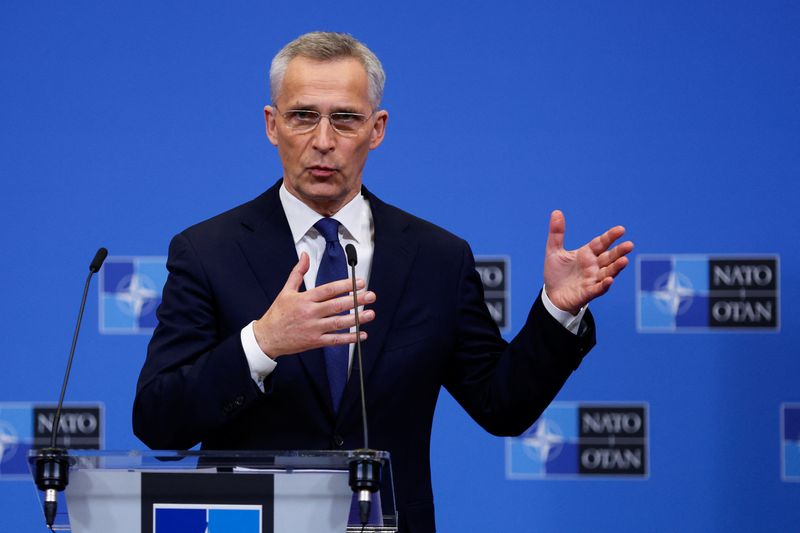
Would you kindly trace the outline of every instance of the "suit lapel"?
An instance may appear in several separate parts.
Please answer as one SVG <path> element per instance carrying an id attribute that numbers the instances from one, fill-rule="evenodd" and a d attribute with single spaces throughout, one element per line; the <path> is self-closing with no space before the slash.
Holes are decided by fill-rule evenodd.
<path id="1" fill-rule="evenodd" d="M 376 319 L 363 327 L 368 334 L 368 340 L 362 344 L 365 382 L 367 381 L 379 358 L 385 341 L 394 321 L 394 316 L 403 296 L 409 272 L 417 250 L 417 244 L 409 235 L 407 218 L 402 216 L 399 211 L 388 206 L 372 195 L 364 188 L 363 193 L 370 203 L 374 226 L 374 248 L 369 287 L 377 296 L 376 303 L 369 307 L 375 309 Z M 358 362 L 354 358 L 350 378 L 346 387 L 340 411 L 340 419 L 360 404 L 360 395 L 358 379 Z"/>
<path id="2" fill-rule="evenodd" d="M 244 229 L 237 241 L 264 293 L 267 302 L 273 302 L 282 289 L 291 270 L 297 262 L 297 252 L 285 214 L 278 193 L 280 181 L 252 202 L 252 208 L 242 218 L 241 223 Z M 323 353 L 321 348 L 304 352 L 297 356 L 319 397 L 332 417 L 333 412 Z M 280 372 L 279 365 L 275 372 Z M 300 290 L 305 291 L 304 284 Z"/>

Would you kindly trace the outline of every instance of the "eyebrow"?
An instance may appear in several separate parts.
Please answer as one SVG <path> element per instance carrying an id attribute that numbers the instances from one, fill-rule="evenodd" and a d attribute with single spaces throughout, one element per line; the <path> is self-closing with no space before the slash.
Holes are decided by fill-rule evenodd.
<path id="1" fill-rule="evenodd" d="M 300 103 L 294 105 L 288 106 L 288 109 L 295 110 L 303 110 L 318 111 L 318 107 L 314 105 L 307 105 Z"/>
<path id="2" fill-rule="evenodd" d="M 336 106 L 330 109 L 330 113 L 344 113 L 359 114 L 363 114 L 363 112 L 359 111 L 355 108 L 346 104 L 345 106 Z M 292 106 L 288 109 L 295 110 L 304 110 L 320 112 L 319 106 L 315 105 L 308 105 L 300 103 Z"/>

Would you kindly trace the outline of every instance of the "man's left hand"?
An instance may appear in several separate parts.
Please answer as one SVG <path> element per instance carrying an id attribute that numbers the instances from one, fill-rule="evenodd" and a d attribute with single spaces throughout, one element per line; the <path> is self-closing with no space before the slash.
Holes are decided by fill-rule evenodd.
<path id="1" fill-rule="evenodd" d="M 546 248 L 544 267 L 544 279 L 547 295 L 552 303 L 558 308 L 576 315 L 582 307 L 608 291 L 614 279 L 627 265 L 629 261 L 626 255 L 631 252 L 634 246 L 631 241 L 626 241 L 611 249 L 612 244 L 625 234 L 624 226 L 615 226 L 576 250 L 567 251 L 564 247 L 565 219 L 561 211 L 555 210 L 551 215 L 549 233 Z"/>

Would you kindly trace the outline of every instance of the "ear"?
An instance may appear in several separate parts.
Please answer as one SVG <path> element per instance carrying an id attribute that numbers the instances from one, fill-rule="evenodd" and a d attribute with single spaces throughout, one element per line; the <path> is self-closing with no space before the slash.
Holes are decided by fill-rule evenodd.
<path id="1" fill-rule="evenodd" d="M 384 110 L 381 110 L 376 112 L 375 122 L 370 133 L 370 142 L 369 146 L 370 150 L 377 148 L 382 142 L 384 138 L 388 116 L 388 111 Z"/>
<path id="2" fill-rule="evenodd" d="M 269 140 L 273 145 L 277 146 L 278 142 L 277 129 L 277 121 L 276 119 L 277 111 L 274 107 L 270 106 L 265 106 L 264 111 L 266 127 L 266 134 Z"/>

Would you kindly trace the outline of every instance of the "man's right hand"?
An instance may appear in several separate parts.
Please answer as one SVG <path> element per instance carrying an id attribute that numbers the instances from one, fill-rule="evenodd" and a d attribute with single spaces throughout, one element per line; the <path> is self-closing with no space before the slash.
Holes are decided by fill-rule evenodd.
<path id="1" fill-rule="evenodd" d="M 309 268 L 309 256 L 303 251 L 299 261 L 292 270 L 285 285 L 265 314 L 254 323 L 253 330 L 260 349 L 273 359 L 286 354 L 293 354 L 320 347 L 357 342 L 355 333 L 338 333 L 337 330 L 348 329 L 355 325 L 355 316 L 351 313 L 339 314 L 353 309 L 352 282 L 349 278 L 325 284 L 303 292 L 298 291 Z M 370 291 L 364 291 L 365 281 L 357 278 L 358 300 L 359 305 L 372 304 L 376 299 L 376 294 Z M 365 310 L 359 313 L 360 324 L 372 321 L 375 317 L 374 310 Z M 366 332 L 361 331 L 361 341 L 367 338 Z"/>

